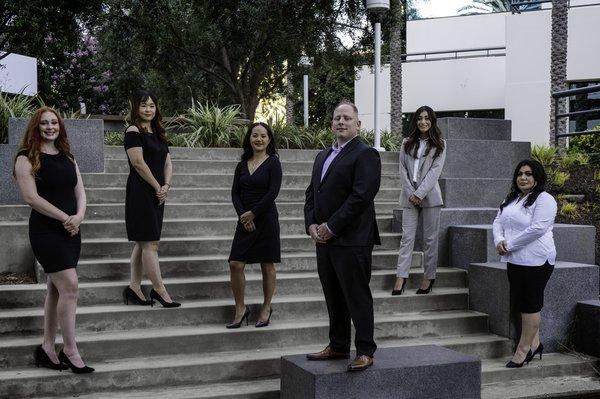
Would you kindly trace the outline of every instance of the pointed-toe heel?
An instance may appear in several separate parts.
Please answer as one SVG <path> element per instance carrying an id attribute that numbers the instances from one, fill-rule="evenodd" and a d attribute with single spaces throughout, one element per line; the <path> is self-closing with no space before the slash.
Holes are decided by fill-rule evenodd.
<path id="1" fill-rule="evenodd" d="M 234 322 L 226 325 L 226 328 L 229 329 L 233 329 L 240 328 L 242 323 L 243 323 L 244 319 L 246 320 L 246 325 L 248 325 L 249 324 L 248 319 L 250 314 L 250 310 L 248 306 L 246 306 L 244 314 L 240 320 L 239 322 Z"/>
<path id="2" fill-rule="evenodd" d="M 407 283 L 408 278 L 404 278 L 401 288 L 398 290 L 394 289 L 391 294 L 393 296 L 402 295 L 404 291 L 406 283 Z"/>
<path id="3" fill-rule="evenodd" d="M 537 354 L 539 354 L 539 359 L 542 360 L 543 350 L 544 348 L 542 343 L 540 341 L 540 343 L 534 352 L 532 354 L 531 349 L 527 356 L 526 360 L 529 362 L 534 359 Z"/>
<path id="4" fill-rule="evenodd" d="M 69 366 L 59 360 L 59 363 L 53 363 L 41 345 L 37 347 L 34 353 L 35 364 L 37 368 L 42 367 L 48 368 L 61 371 L 69 368 Z"/>
<path id="5" fill-rule="evenodd" d="M 265 327 L 269 325 L 270 324 L 270 320 L 273 310 L 274 309 L 270 308 L 268 319 L 266 321 L 262 321 L 260 320 L 256 322 L 255 327 L 258 328 Z"/>
<path id="6" fill-rule="evenodd" d="M 130 298 L 134 304 L 145 306 L 150 305 L 152 304 L 152 300 L 147 300 L 140 298 L 128 285 L 123 291 L 123 296 L 124 304 L 126 305 L 130 304 L 129 303 Z"/>
<path id="7" fill-rule="evenodd" d="M 435 280 L 436 279 L 431 279 L 429 285 L 427 289 L 423 289 L 419 288 L 416 292 L 416 294 L 429 294 L 432 290 Z"/>
<path id="8" fill-rule="evenodd" d="M 61 350 L 58 356 L 59 360 L 67 365 L 68 369 L 69 367 L 73 373 L 78 374 L 86 374 L 91 373 L 96 370 L 95 369 L 87 366 L 79 367 L 75 366 L 70 360 L 63 350 Z"/>
<path id="9" fill-rule="evenodd" d="M 171 308 L 180 307 L 181 303 L 176 302 L 172 301 L 173 302 L 168 302 L 162 298 L 153 288 L 150 293 L 150 297 L 151 299 L 155 299 L 159 302 L 160 302 L 163 307 L 167 308 Z M 153 305 L 154 304 L 150 305 L 153 306 Z"/>
<path id="10" fill-rule="evenodd" d="M 508 368 L 519 368 L 523 367 L 524 364 L 529 364 L 530 360 L 533 356 L 531 350 L 529 350 L 523 362 L 519 363 L 516 363 L 512 361 L 512 360 L 507 363 L 505 367 Z"/>

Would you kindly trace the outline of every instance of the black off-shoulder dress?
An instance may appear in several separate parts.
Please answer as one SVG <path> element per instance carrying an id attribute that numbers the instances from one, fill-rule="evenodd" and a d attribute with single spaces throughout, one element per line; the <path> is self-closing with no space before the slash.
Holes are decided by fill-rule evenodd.
<path id="1" fill-rule="evenodd" d="M 29 237 L 33 252 L 35 257 L 41 265 L 45 273 L 53 273 L 72 268 L 76 268 L 80 256 L 81 242 L 81 232 L 72 237 L 65 229 L 60 221 L 42 214 L 32 208 L 29 220 Z M 77 203 L 75 195 L 75 188 L 77 184 L 77 176 L 74 162 L 66 154 L 60 153 L 54 155 L 42 153 L 40 157 L 41 166 L 35 181 L 37 194 L 68 215 L 73 215 L 77 213 Z M 27 155 L 26 152 L 21 152 L 17 155 Z"/>
<path id="2" fill-rule="evenodd" d="M 236 167 L 232 190 L 232 202 L 239 217 L 249 209 L 254 213 L 256 230 L 252 232 L 248 232 L 239 221 L 238 221 L 228 261 L 241 261 L 247 263 L 277 263 L 281 262 L 280 239 L 280 228 L 275 200 L 279 192 L 282 178 L 281 165 L 278 156 L 272 155 L 256 169 L 254 173 L 250 174 L 247 161 L 240 161 Z"/>
<path id="3" fill-rule="evenodd" d="M 125 218 L 128 241 L 160 241 L 164 211 L 164 203 L 159 205 L 155 190 L 138 173 L 128 159 L 130 170 L 126 185 Z M 167 144 L 161 141 L 157 135 L 139 132 L 125 132 L 124 145 L 126 152 L 129 148 L 138 147 L 142 148 L 144 160 L 155 178 L 161 186 L 165 184 L 164 167 L 169 150 Z"/>

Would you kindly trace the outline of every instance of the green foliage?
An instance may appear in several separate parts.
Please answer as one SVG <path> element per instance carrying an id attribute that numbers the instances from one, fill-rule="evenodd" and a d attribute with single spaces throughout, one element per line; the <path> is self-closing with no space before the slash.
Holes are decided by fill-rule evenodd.
<path id="1" fill-rule="evenodd" d="M 550 179 L 552 185 L 557 188 L 563 187 L 564 185 L 570 177 L 570 174 L 566 172 L 554 170 L 548 170 L 548 176 Z"/>
<path id="2" fill-rule="evenodd" d="M 402 140 L 399 135 L 386 130 L 380 132 L 381 136 L 380 135 L 381 146 L 387 151 L 398 151 L 400 147 Z M 374 130 L 364 131 L 364 129 L 361 133 L 361 137 L 363 137 L 366 143 L 372 146 L 374 145 Z"/>
<path id="3" fill-rule="evenodd" d="M 596 170 L 595 172 L 594 170 L 594 178 L 595 180 L 600 182 L 600 170 Z"/>
<path id="4" fill-rule="evenodd" d="M 589 158 L 591 164 L 600 165 L 600 125 L 598 125 L 591 130 L 599 131 L 599 133 L 592 134 L 572 137 L 569 141 L 569 152 L 587 154 Z"/>
<path id="5" fill-rule="evenodd" d="M 107 145 L 119 145 L 119 146 L 123 145 L 124 137 L 124 133 L 122 132 L 105 132 L 104 139 L 104 144 Z"/>
<path id="6" fill-rule="evenodd" d="M 556 148 L 552 146 L 540 145 L 534 145 L 531 149 L 531 157 L 541 163 L 544 167 L 548 167 L 554 162 L 556 155 Z"/>
<path id="7" fill-rule="evenodd" d="M 578 208 L 577 204 L 569 202 L 566 202 L 561 205 L 559 213 L 563 216 L 572 217 L 574 217 L 578 215 Z"/>
<path id="8" fill-rule="evenodd" d="M 567 153 L 557 158 L 558 165 L 562 168 L 568 168 L 574 165 L 585 165 L 589 164 L 590 157 L 586 154 L 580 153 Z"/>
<path id="9" fill-rule="evenodd" d="M 10 117 L 29 117 L 35 110 L 37 106 L 42 104 L 38 96 L 29 96 L 21 94 L 13 95 L 6 93 L 0 93 L 0 144 L 7 143 L 8 139 L 8 123 Z"/>
<path id="10" fill-rule="evenodd" d="M 239 128 L 248 122 L 241 118 L 239 106 L 227 106 L 222 108 L 193 101 L 190 108 L 173 122 L 189 132 L 180 134 L 187 147 L 228 147 L 233 144 L 237 144 L 240 135 Z"/>

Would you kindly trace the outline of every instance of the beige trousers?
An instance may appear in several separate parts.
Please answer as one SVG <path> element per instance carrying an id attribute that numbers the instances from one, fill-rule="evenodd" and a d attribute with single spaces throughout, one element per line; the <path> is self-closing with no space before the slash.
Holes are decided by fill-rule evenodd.
<path id="1" fill-rule="evenodd" d="M 424 270 L 424 278 L 429 279 L 435 279 L 438 257 L 438 241 L 440 220 L 441 206 L 421 208 L 419 207 L 412 206 L 403 208 L 402 219 L 402 234 L 397 265 L 397 277 L 408 278 L 411 264 L 412 256 L 418 224 L 421 223 L 423 234 Z"/>

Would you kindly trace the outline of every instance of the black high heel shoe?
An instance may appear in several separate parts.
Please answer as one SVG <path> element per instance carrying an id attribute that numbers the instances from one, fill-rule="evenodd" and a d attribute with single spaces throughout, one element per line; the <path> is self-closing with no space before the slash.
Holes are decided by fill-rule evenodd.
<path id="1" fill-rule="evenodd" d="M 526 362 L 528 365 L 530 357 L 533 357 L 531 350 L 529 350 L 529 351 L 525 358 L 523 362 L 519 363 L 516 363 L 512 361 L 512 360 L 507 363 L 505 367 L 508 368 L 521 368 Z"/>
<path id="2" fill-rule="evenodd" d="M 258 328 L 265 327 L 269 325 L 271 316 L 274 309 L 270 308 L 268 319 L 266 321 L 262 321 L 260 320 L 256 322 L 255 327 Z"/>
<path id="3" fill-rule="evenodd" d="M 231 329 L 241 328 L 240 327 L 245 318 L 246 320 L 246 325 L 248 325 L 248 319 L 250 314 L 250 310 L 248 306 L 246 306 L 244 314 L 240 320 L 239 322 L 229 323 L 231 324 L 226 325 L 226 328 Z"/>
<path id="4" fill-rule="evenodd" d="M 404 292 L 405 286 L 407 282 L 408 278 L 404 278 L 402 285 L 400 289 L 400 290 L 393 289 L 391 295 L 393 296 L 400 295 Z"/>
<path id="5" fill-rule="evenodd" d="M 145 306 L 150 305 L 152 304 L 152 300 L 147 300 L 140 298 L 128 285 L 123 291 L 123 296 L 124 304 L 128 305 L 128 304 L 130 298 L 134 304 Z"/>
<path id="6" fill-rule="evenodd" d="M 427 289 L 423 289 L 419 288 L 416 292 L 416 294 L 429 294 L 432 290 L 435 280 L 436 279 L 432 279 L 431 281 L 430 279 L 429 285 Z"/>
<path id="7" fill-rule="evenodd" d="M 70 360 L 63 350 L 61 350 L 58 356 L 59 360 L 64 363 L 70 368 L 73 373 L 78 374 L 84 374 L 91 373 L 96 370 L 95 369 L 87 366 L 80 367 L 76 367 Z"/>
<path id="8" fill-rule="evenodd" d="M 36 348 L 34 353 L 34 357 L 36 366 L 38 369 L 40 366 L 60 371 L 69 369 L 69 366 L 59 360 L 59 363 L 53 363 L 41 345 Z"/>
<path id="9" fill-rule="evenodd" d="M 529 362 L 534 359 L 535 355 L 539 353 L 539 357 L 540 361 L 542 359 L 543 349 L 543 344 L 540 342 L 536 350 L 532 353 L 531 350 L 529 352 L 526 358 L 527 362 Z"/>
<path id="10" fill-rule="evenodd" d="M 155 299 L 159 302 L 160 302 L 163 307 L 168 308 L 173 308 L 181 306 L 181 303 L 175 302 L 174 301 L 170 302 L 165 301 L 153 288 L 150 293 L 150 298 Z"/>

